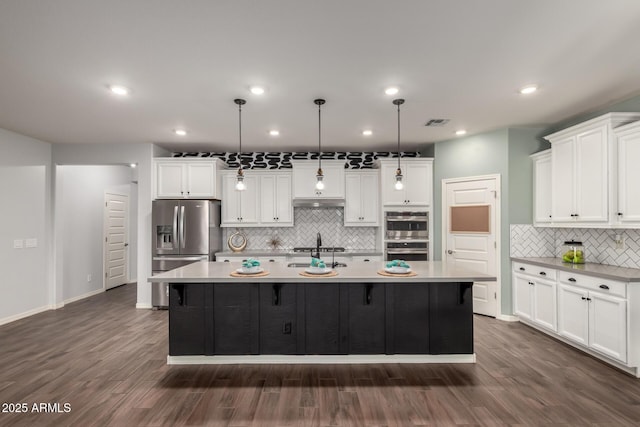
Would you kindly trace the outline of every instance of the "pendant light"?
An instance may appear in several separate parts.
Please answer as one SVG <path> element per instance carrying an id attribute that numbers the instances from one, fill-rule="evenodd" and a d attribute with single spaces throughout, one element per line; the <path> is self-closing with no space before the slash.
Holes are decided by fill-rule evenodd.
<path id="1" fill-rule="evenodd" d="M 241 191 L 245 190 L 246 186 L 244 182 L 244 175 L 242 169 L 242 162 L 241 158 L 242 152 L 242 123 L 241 119 L 242 111 L 242 105 L 246 104 L 246 100 L 242 99 L 234 99 L 234 103 L 238 105 L 239 117 L 239 147 L 238 158 L 239 166 L 237 176 L 237 181 L 235 186 L 236 190 Z"/>
<path id="2" fill-rule="evenodd" d="M 321 166 L 321 159 L 322 155 L 321 146 L 321 106 L 327 102 L 323 99 L 315 99 L 314 102 L 318 107 L 318 124 L 319 122 L 318 131 L 318 168 L 316 177 L 317 181 L 315 186 L 316 190 L 323 190 L 325 187 L 323 180 L 324 176 L 323 177 L 323 172 Z"/>
<path id="3" fill-rule="evenodd" d="M 404 186 L 403 185 L 402 178 L 403 178 L 400 166 L 400 106 L 406 101 L 403 99 L 393 99 L 393 104 L 397 106 L 397 114 L 398 118 L 397 120 L 398 124 L 398 128 L 397 135 L 398 133 L 397 142 L 397 152 L 398 164 L 395 177 L 396 180 L 395 185 L 395 190 L 402 190 Z"/>

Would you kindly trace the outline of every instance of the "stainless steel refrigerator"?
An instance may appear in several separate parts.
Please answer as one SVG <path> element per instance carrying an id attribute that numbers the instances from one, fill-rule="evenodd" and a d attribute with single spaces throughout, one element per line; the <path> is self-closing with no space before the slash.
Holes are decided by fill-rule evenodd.
<path id="1" fill-rule="evenodd" d="M 154 200 L 152 206 L 152 272 L 156 274 L 186 265 L 195 262 L 205 260 L 214 261 L 216 252 L 220 252 L 222 245 L 222 231 L 220 227 L 220 201 L 202 200 Z M 152 304 L 154 308 L 168 308 L 168 284 L 152 283 Z"/>

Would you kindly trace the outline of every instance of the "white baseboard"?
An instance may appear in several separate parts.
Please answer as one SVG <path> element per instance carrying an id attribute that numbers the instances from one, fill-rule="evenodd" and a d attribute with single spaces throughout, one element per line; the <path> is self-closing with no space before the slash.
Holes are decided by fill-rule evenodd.
<path id="1" fill-rule="evenodd" d="M 78 301 L 104 292 L 104 288 L 101 288 L 96 290 L 80 295 L 63 301 L 62 306 L 66 304 L 70 304 L 70 303 Z M 56 308 L 60 308 L 62 307 L 58 307 Z"/>
<path id="2" fill-rule="evenodd" d="M 499 320 L 501 320 L 509 322 L 518 322 L 519 320 L 518 316 L 501 314 L 497 316 L 498 321 Z"/>
<path id="3" fill-rule="evenodd" d="M 167 364 L 171 365 L 190 364 L 371 364 L 394 363 L 476 363 L 476 353 L 470 354 L 430 355 L 397 355 L 250 355 L 228 356 L 167 356 Z"/>
<path id="4" fill-rule="evenodd" d="M 0 325 L 4 325 L 24 318 L 50 310 L 54 307 L 47 305 L 38 308 L 21 313 L 1 319 L 0 320 Z"/>
<path id="5" fill-rule="evenodd" d="M 153 307 L 151 304 L 147 303 L 136 303 L 136 309 L 152 309 Z"/>

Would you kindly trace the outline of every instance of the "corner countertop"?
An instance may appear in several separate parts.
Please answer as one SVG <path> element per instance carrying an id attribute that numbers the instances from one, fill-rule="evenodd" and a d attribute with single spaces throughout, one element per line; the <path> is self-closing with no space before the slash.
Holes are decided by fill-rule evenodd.
<path id="1" fill-rule="evenodd" d="M 512 261 L 552 268 L 563 271 L 578 273 L 613 280 L 628 282 L 640 282 L 640 269 L 621 267 L 602 264 L 591 263 L 579 264 L 570 264 L 562 262 L 561 258 L 546 257 L 532 258 L 525 258 L 511 257 Z"/>
<path id="2" fill-rule="evenodd" d="M 376 272 L 386 267 L 384 262 L 351 261 L 347 267 L 340 267 L 335 269 L 338 275 L 330 277 L 308 277 L 298 274 L 305 269 L 299 268 L 287 267 L 287 263 L 273 262 L 264 267 L 270 275 L 259 277 L 234 277 L 229 275 L 241 267 L 242 262 L 230 262 L 226 263 L 201 261 L 150 277 L 147 282 L 190 283 L 298 283 L 326 282 L 349 283 L 410 283 L 496 281 L 496 277 L 480 273 L 473 272 L 438 261 L 414 261 L 410 263 L 412 269 L 417 275 L 410 277 L 392 277 L 380 275 Z"/>
<path id="3" fill-rule="evenodd" d="M 279 250 L 245 250 L 241 252 L 224 251 L 215 253 L 215 257 L 257 257 L 280 256 L 297 256 L 301 257 L 305 256 L 309 257 L 309 253 L 301 252 L 295 252 L 292 250 L 277 249 Z M 382 251 L 377 251 L 374 249 L 354 249 L 335 253 L 336 256 L 383 256 Z M 321 252 L 325 258 L 327 254 L 331 257 L 332 252 Z"/>

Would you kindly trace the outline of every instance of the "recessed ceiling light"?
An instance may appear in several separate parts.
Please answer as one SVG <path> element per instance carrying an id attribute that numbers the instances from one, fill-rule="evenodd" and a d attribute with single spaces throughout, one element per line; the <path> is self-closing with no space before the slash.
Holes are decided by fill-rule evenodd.
<path id="1" fill-rule="evenodd" d="M 185 136 L 187 135 L 187 131 L 183 129 L 175 129 L 174 132 L 176 135 L 181 136 Z"/>
<path id="2" fill-rule="evenodd" d="M 394 95 L 398 93 L 399 91 L 400 90 L 396 87 L 390 87 L 385 90 L 385 94 L 390 95 Z"/>
<path id="3" fill-rule="evenodd" d="M 458 130 L 454 133 L 457 135 L 462 136 L 460 135 L 464 135 L 468 132 L 466 130 L 462 129 L 460 130 Z"/>
<path id="4" fill-rule="evenodd" d="M 278 136 L 280 134 L 279 130 L 277 130 L 273 129 L 275 130 L 270 130 L 269 133 L 271 136 Z"/>
<path id="5" fill-rule="evenodd" d="M 371 136 L 373 132 L 371 131 L 373 130 L 363 130 L 362 133 L 364 136 Z"/>
<path id="6" fill-rule="evenodd" d="M 116 95 L 125 96 L 129 94 L 129 89 L 123 86 L 117 85 L 109 85 L 109 90 Z"/>
<path id="7" fill-rule="evenodd" d="M 535 85 L 529 85 L 520 89 L 520 93 L 523 94 L 531 94 L 537 91 L 537 86 Z"/>
<path id="8" fill-rule="evenodd" d="M 256 95 L 260 95 L 264 94 L 265 90 L 263 87 L 257 86 L 252 86 L 250 89 L 251 93 L 255 94 Z"/>

